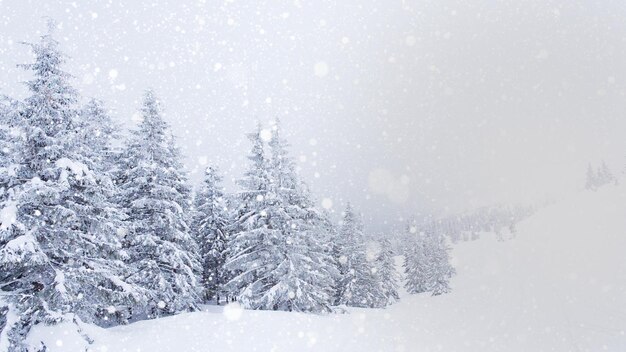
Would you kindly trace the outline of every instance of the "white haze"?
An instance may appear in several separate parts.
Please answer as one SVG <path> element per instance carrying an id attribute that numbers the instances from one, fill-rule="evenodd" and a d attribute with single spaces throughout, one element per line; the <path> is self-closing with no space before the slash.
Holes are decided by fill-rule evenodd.
<path id="1" fill-rule="evenodd" d="M 56 19 L 60 25 L 57 35 L 70 58 L 65 68 L 75 76 L 74 84 L 86 96 L 101 98 L 129 128 L 134 122 L 143 89 L 153 86 L 162 101 L 186 158 L 193 182 L 197 183 L 206 164 L 216 164 L 227 174 L 229 190 L 246 165 L 249 145 L 243 134 L 253 130 L 256 123 L 280 118 L 303 177 L 321 202 L 339 212 L 349 199 L 364 213 L 370 231 L 387 231 L 412 214 L 449 213 L 500 202 L 540 202 L 582 188 L 587 162 L 596 164 L 605 159 L 614 172 L 622 171 L 626 125 L 626 4 L 622 1 L 447 1 L 242 1 L 44 1 L 0 0 L 0 93 L 21 97 L 27 93 L 17 82 L 28 79 L 28 74 L 15 66 L 32 60 L 29 49 L 19 41 L 36 41 L 45 28 L 45 15 Z"/>

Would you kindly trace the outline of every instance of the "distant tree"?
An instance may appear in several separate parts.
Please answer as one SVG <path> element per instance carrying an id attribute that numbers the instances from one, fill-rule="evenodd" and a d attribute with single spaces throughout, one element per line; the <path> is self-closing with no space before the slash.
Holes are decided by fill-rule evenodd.
<path id="1" fill-rule="evenodd" d="M 202 283 L 205 293 L 205 300 L 215 299 L 217 305 L 225 295 L 223 286 L 229 279 L 228 271 L 224 267 L 228 242 L 228 229 L 231 221 L 226 199 L 221 184 L 222 178 L 218 171 L 215 167 L 207 167 L 203 184 L 196 194 L 192 226 L 194 235 L 200 248 L 202 271 Z"/>
<path id="2" fill-rule="evenodd" d="M 434 295 L 438 295 L 450 292 L 450 288 L 449 283 L 450 279 L 456 272 L 450 263 L 449 252 L 445 239 L 442 235 L 433 233 L 428 237 L 429 245 L 427 246 L 429 250 L 426 255 L 430 258 L 431 264 L 427 273 L 427 280 L 431 283 L 430 292 Z"/>
<path id="3" fill-rule="evenodd" d="M 425 240 L 425 235 L 422 231 L 421 233 L 412 235 L 410 241 L 411 245 L 405 252 L 405 258 L 403 266 L 406 274 L 406 280 L 405 287 L 408 293 L 413 294 L 427 292 L 430 288 L 426 273 L 429 268 L 429 259 L 427 256 L 427 250 Z"/>
<path id="4" fill-rule="evenodd" d="M 594 191 L 601 187 L 611 183 L 618 184 L 617 179 L 612 173 L 605 161 L 602 161 L 600 167 L 599 166 L 595 172 L 590 164 L 588 165 L 587 172 L 586 180 L 585 189 Z"/>
<path id="5" fill-rule="evenodd" d="M 608 185 L 606 184 L 614 183 L 616 180 L 615 176 L 614 176 L 604 160 L 603 160 L 600 167 L 597 169 L 598 186 Z"/>
<path id="6" fill-rule="evenodd" d="M 382 293 L 385 298 L 385 306 L 393 303 L 399 301 L 398 287 L 400 282 L 400 276 L 396 269 L 394 257 L 394 253 L 391 242 L 387 237 L 383 237 L 380 241 L 380 252 L 377 259 L 377 275 L 381 283 Z"/>
<path id="7" fill-rule="evenodd" d="M 407 278 L 405 287 L 409 293 L 414 293 L 431 292 L 432 295 L 439 295 L 450 291 L 449 282 L 450 278 L 456 273 L 450 262 L 449 257 L 449 249 L 446 244 L 444 236 L 432 232 L 428 233 L 421 232 L 415 239 L 413 243 L 413 249 L 406 254 L 404 266 Z"/>
<path id="8" fill-rule="evenodd" d="M 386 302 L 380 282 L 375 273 L 375 268 L 372 263 L 368 262 L 366 254 L 366 247 L 363 238 L 363 231 L 361 223 L 350 204 L 348 204 L 345 211 L 341 228 L 339 232 L 340 247 L 338 260 L 341 278 L 338 287 L 339 290 L 338 295 L 339 299 L 338 304 L 344 304 L 348 306 L 361 307 L 382 307 Z"/>
<path id="9" fill-rule="evenodd" d="M 133 269 L 127 280 L 146 290 L 147 302 L 141 307 L 136 307 L 134 311 L 139 316 L 153 317 L 196 309 L 199 301 L 199 275 L 201 271 L 198 246 L 190 233 L 186 211 L 189 206 L 190 192 L 183 169 L 180 153 L 175 147 L 167 124 L 162 118 L 158 101 L 152 91 L 147 91 L 144 96 L 142 109 L 143 119 L 137 130 L 133 131 L 118 161 L 120 165 L 117 179 L 120 189 L 119 202 L 126 211 L 129 232 L 124 238 L 124 248 L 129 254 L 128 265 Z"/>

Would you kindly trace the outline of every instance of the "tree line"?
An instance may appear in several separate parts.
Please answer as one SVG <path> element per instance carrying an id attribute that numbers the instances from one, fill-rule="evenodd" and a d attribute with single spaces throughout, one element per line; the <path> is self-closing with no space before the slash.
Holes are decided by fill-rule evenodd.
<path id="1" fill-rule="evenodd" d="M 36 56 L 34 62 L 20 66 L 34 74 L 26 84 L 30 94 L 23 101 L 3 96 L 0 107 L 0 350 L 24 351 L 23 340 L 34 324 L 67 321 L 92 323 L 105 327 L 200 309 L 200 304 L 236 301 L 245 308 L 320 313 L 336 312 L 338 306 L 384 307 L 398 300 L 399 277 L 390 240 L 382 237 L 373 256 L 364 237 L 361 216 L 348 204 L 340 224 L 334 224 L 325 211 L 317 207 L 307 186 L 300 180 L 286 140 L 282 136 L 279 120 L 271 126 L 271 136 L 265 136 L 260 125 L 248 135 L 251 144 L 247 167 L 234 193 L 225 193 L 218 168 L 208 167 L 201 186 L 193 191 L 185 173 L 180 152 L 154 92 L 149 90 L 143 95 L 140 124 L 123 141 L 121 149 L 111 147 L 120 138 L 120 128 L 108 114 L 102 102 L 93 99 L 82 105 L 78 91 L 70 83 L 71 75 L 61 69 L 65 59 L 50 31 L 37 43 L 28 44 Z M 406 287 L 410 293 L 429 292 L 436 295 L 450 291 L 448 282 L 454 271 L 448 261 L 448 247 L 437 232 L 412 236 L 405 261 Z"/>

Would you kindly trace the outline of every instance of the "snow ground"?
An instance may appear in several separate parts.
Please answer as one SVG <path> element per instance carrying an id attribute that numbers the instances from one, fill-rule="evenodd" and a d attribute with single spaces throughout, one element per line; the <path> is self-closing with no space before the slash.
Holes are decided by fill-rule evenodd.
<path id="1" fill-rule="evenodd" d="M 89 350 L 98 351 L 409 351 L 626 351 L 626 187 L 608 186 L 597 192 L 584 192 L 541 210 L 518 226 L 518 236 L 514 239 L 500 243 L 490 234 L 484 234 L 479 241 L 459 243 L 452 252 L 458 273 L 453 279 L 453 293 L 437 297 L 403 294 L 401 302 L 385 309 L 349 309 L 350 313 L 321 316 L 282 312 L 242 311 L 235 306 L 221 307 L 207 307 L 206 311 L 186 314 L 107 329 L 84 325 L 84 330 L 94 341 Z M 71 324 L 37 327 L 29 337 L 29 342 L 45 341 L 51 351 L 84 351 L 85 343 Z"/>

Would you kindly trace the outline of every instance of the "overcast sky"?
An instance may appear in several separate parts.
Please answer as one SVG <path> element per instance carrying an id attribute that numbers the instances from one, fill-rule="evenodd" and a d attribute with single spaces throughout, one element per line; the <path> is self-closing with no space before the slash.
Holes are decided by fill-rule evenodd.
<path id="1" fill-rule="evenodd" d="M 143 89 L 154 87 L 186 157 L 193 182 L 197 184 L 206 165 L 218 165 L 228 178 L 227 187 L 233 189 L 232 179 L 242 175 L 250 145 L 243 135 L 254 129 L 256 120 L 265 124 L 279 116 L 304 179 L 319 200 L 329 199 L 338 213 L 349 199 L 363 212 L 369 231 L 389 231 L 410 214 L 427 213 L 443 214 L 501 202 L 535 202 L 583 188 L 586 165 L 605 159 L 615 172 L 622 171 L 626 149 L 626 2 L 605 0 L 531 1 L 400 1 L 345 0 L 337 1 L 46 1 L 0 0 L 0 93 L 23 97 L 26 90 L 18 83 L 30 77 L 15 65 L 33 60 L 30 51 L 20 41 L 35 41 L 46 28 L 45 15 L 58 20 L 57 37 L 70 58 L 65 68 L 76 77 L 73 82 L 85 97 L 102 98 L 117 119 L 130 127 L 135 123 Z"/>

